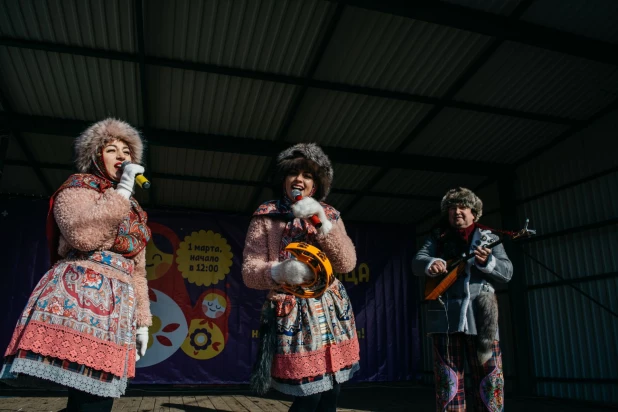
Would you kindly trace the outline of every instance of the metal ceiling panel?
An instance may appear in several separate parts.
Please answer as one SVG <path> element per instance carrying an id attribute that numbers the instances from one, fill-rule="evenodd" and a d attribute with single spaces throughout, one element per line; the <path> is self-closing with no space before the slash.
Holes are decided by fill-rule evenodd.
<path id="1" fill-rule="evenodd" d="M 34 157 L 38 162 L 62 164 L 69 165 L 73 165 L 73 153 L 74 137 L 35 134 L 27 133 L 22 133 L 22 137 L 31 151 Z"/>
<path id="2" fill-rule="evenodd" d="M 332 206 L 339 211 L 345 210 L 349 206 L 351 202 L 355 197 L 354 195 L 342 194 L 333 194 L 331 193 L 326 200 L 326 203 Z M 350 215 L 343 213 L 341 218 L 345 221 L 350 219 Z"/>
<path id="3" fill-rule="evenodd" d="M 522 20 L 543 26 L 574 34 L 583 36 L 614 44 L 618 43 L 618 3 L 614 0 L 574 1 L 548 0 L 537 0 L 530 6 L 522 16 Z"/>
<path id="4" fill-rule="evenodd" d="M 473 60 L 482 52 L 490 37 L 438 25 L 352 7 L 346 7 L 332 39 L 317 70 L 315 77 L 322 80 L 431 96 L 442 96 L 446 91 L 459 77 Z"/>
<path id="5" fill-rule="evenodd" d="M 54 191 L 60 187 L 69 177 L 73 173 L 67 170 L 51 169 L 42 169 L 43 173 L 47 179 L 51 186 Z"/>
<path id="6" fill-rule="evenodd" d="M 8 160 L 12 160 L 27 161 L 27 159 L 21 148 L 13 135 L 9 133 L 9 142 L 6 157 Z"/>
<path id="7" fill-rule="evenodd" d="M 154 56 L 266 72 L 302 76 L 307 70 L 316 45 L 323 33 L 324 27 L 330 19 L 334 5 L 329 2 L 319 1 L 243 0 L 239 1 L 223 0 L 196 1 L 186 0 L 157 0 L 145 2 L 145 40 L 147 53 Z"/>
<path id="8" fill-rule="evenodd" d="M 442 1 L 462 6 L 479 10 L 496 14 L 508 16 L 519 4 L 523 0 L 442 0 Z"/>
<path id="9" fill-rule="evenodd" d="M 474 176 L 462 174 L 453 174 L 423 171 L 419 171 L 399 169 L 392 169 L 374 186 L 373 190 L 380 192 L 385 192 L 403 194 L 415 194 L 427 196 L 436 196 L 438 199 L 435 206 L 439 206 L 439 200 L 449 189 L 460 186 L 473 188 L 482 182 L 485 178 L 481 176 Z"/>
<path id="10" fill-rule="evenodd" d="M 359 166 L 347 164 L 342 164 L 336 163 L 333 165 L 334 171 L 333 187 L 339 189 L 360 190 L 364 188 L 365 186 L 380 169 L 376 167 L 364 166 Z"/>
<path id="11" fill-rule="evenodd" d="M 150 110 L 151 123 L 158 128 L 192 132 L 255 138 L 271 140 L 275 138 L 285 119 L 285 115 L 296 88 L 295 86 L 258 80 L 246 79 L 164 67 L 148 67 L 148 87 L 151 101 Z"/>
<path id="12" fill-rule="evenodd" d="M 374 222 L 385 222 L 405 224 L 411 224 L 436 206 L 433 202 L 397 199 L 369 196 L 365 196 L 359 202 L 346 216 L 348 220 L 354 220 Z"/>
<path id="13" fill-rule="evenodd" d="M 404 152 L 422 155 L 447 157 L 459 159 L 476 160 L 499 163 L 514 163 L 523 158 L 528 154 L 547 143 L 568 129 L 568 126 L 490 114 L 447 108 L 441 111 L 436 117 L 407 148 Z"/>
<path id="14" fill-rule="evenodd" d="M 193 176 L 197 176 L 254 181 L 259 181 L 269 166 L 270 158 L 260 156 L 213 152 L 198 150 L 152 146 L 150 150 L 152 151 L 152 172 Z"/>
<path id="15" fill-rule="evenodd" d="M 308 89 L 290 129 L 288 140 L 296 142 L 316 142 L 324 145 L 368 150 L 391 151 L 395 150 L 421 120 L 432 106 L 415 103 L 370 96 L 316 89 Z"/>
<path id="16" fill-rule="evenodd" d="M 64 54 L 6 47 L 0 47 L 0 73 L 3 77 L 8 93 L 7 99 L 11 101 L 13 110 L 18 113 L 84 120 L 98 120 L 111 116 L 123 119 L 134 125 L 141 125 L 141 106 L 137 64 Z"/>
<path id="17" fill-rule="evenodd" d="M 517 169 L 517 197 L 521 199 L 551 190 L 557 187 L 609 170 L 618 166 L 618 141 L 615 136 L 618 129 L 618 111 L 613 111 L 587 128 L 575 134 L 538 157 L 524 164 Z"/>
<path id="18" fill-rule="evenodd" d="M 587 119 L 616 99 L 618 95 L 618 67 L 560 53 L 512 42 L 504 42 L 483 67 L 473 76 L 456 96 L 458 100 L 538 113 L 577 119 Z"/>
<path id="19" fill-rule="evenodd" d="M 254 187 L 219 184 L 161 179 L 157 179 L 157 207 L 163 207 L 168 206 L 180 208 L 185 208 L 237 212 L 245 212 L 249 203 Z"/>
<path id="20" fill-rule="evenodd" d="M 134 15 L 133 2 L 120 0 L 22 0 L 18 1 L 0 0 L 0 36 L 12 38 L 77 46 L 94 49 L 100 49 L 131 53 L 135 52 Z"/>

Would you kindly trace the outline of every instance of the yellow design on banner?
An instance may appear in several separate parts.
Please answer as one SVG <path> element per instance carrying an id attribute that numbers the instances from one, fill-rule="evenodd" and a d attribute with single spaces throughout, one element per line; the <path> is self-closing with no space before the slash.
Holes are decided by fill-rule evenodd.
<path id="1" fill-rule="evenodd" d="M 191 321 L 187 337 L 181 346 L 182 350 L 189 356 L 195 359 L 202 360 L 210 359 L 220 354 L 223 350 L 225 346 L 225 340 L 222 331 L 214 322 L 203 319 L 195 319 Z"/>
<path id="2" fill-rule="evenodd" d="M 218 233 L 211 231 L 200 230 L 199 232 L 193 232 L 190 236 L 186 236 L 183 242 L 181 242 L 177 254 L 176 262 L 179 270 L 188 281 L 199 286 L 209 286 L 217 283 L 224 278 L 230 271 L 233 254 L 227 240 Z"/>

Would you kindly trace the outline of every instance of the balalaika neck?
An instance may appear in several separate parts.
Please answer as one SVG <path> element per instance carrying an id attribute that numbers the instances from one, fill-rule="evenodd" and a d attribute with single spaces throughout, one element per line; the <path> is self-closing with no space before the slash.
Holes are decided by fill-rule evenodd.
<path id="1" fill-rule="evenodd" d="M 451 263 L 447 269 L 447 272 L 449 272 L 456 268 L 459 264 L 468 260 L 474 256 L 474 251 L 466 253 L 463 256 L 457 259 L 452 262 Z M 498 245 L 502 243 L 504 241 L 501 239 L 499 239 L 483 247 L 490 249 L 491 249 Z"/>

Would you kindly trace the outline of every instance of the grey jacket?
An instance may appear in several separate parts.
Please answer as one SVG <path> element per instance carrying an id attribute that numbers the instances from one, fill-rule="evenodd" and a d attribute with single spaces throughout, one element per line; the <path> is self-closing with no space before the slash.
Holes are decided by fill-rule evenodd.
<path id="1" fill-rule="evenodd" d="M 426 333 L 448 333 L 463 332 L 470 335 L 477 335 L 477 317 L 476 302 L 480 292 L 494 293 L 493 283 L 506 283 L 512 278 L 512 264 L 505 252 L 504 248 L 501 244 L 494 247 L 485 268 L 477 265 L 473 257 L 467 263 L 465 276 L 461 276 L 442 296 L 442 303 L 438 301 L 428 301 Z M 476 245 L 486 245 L 499 238 L 489 230 L 477 227 L 472 234 L 471 245 L 466 245 L 465 241 L 453 231 L 448 230 L 444 232 L 436 230 L 429 235 L 421 249 L 417 253 L 412 263 L 413 273 L 418 276 L 429 276 L 427 269 L 437 259 L 448 260 L 459 257 L 462 253 L 472 249 Z M 495 339 L 500 340 L 497 332 Z"/>

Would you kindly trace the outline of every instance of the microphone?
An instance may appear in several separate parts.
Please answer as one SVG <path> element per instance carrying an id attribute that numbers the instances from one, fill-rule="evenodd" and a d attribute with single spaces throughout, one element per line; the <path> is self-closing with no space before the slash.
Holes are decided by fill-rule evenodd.
<path id="1" fill-rule="evenodd" d="M 135 182 L 143 189 L 148 189 L 152 186 L 148 179 L 143 176 L 142 174 L 139 174 L 135 176 Z M 127 160 L 123 162 L 122 162 L 121 166 L 122 170 L 123 168 L 132 163 L 131 162 Z"/>
<path id="2" fill-rule="evenodd" d="M 316 228 L 320 228 L 322 226 L 322 222 L 320 220 L 318 216 L 314 215 L 309 218 L 312 223 Z M 292 197 L 293 195 L 295 201 L 300 201 L 303 197 L 301 191 L 297 189 L 293 189 L 292 192 Z"/>

